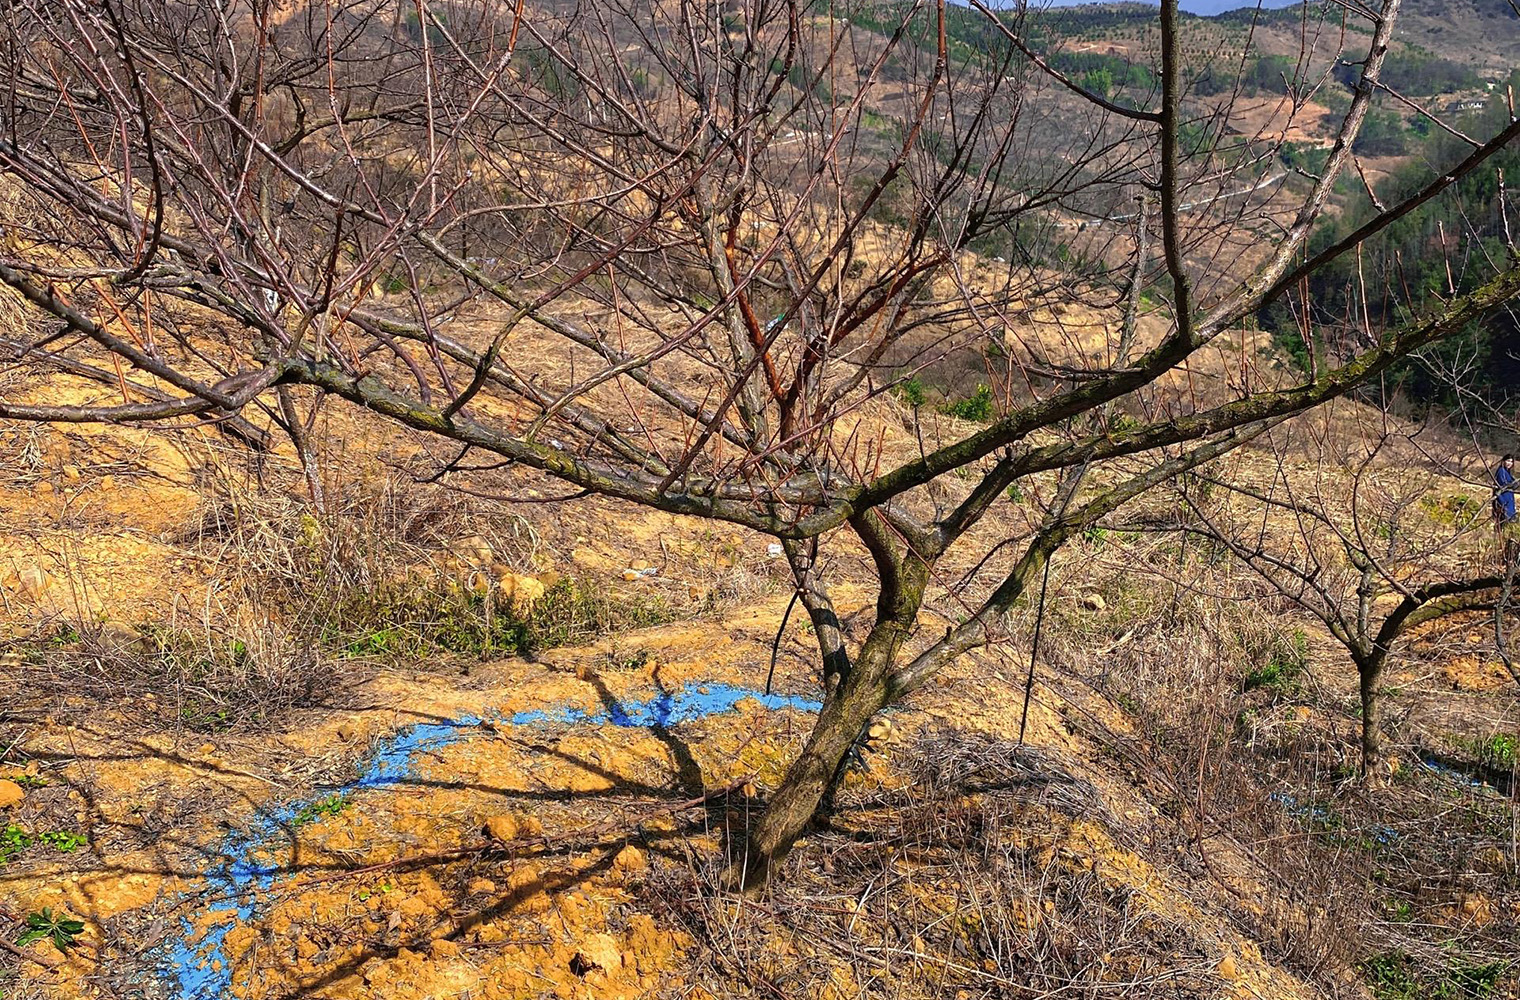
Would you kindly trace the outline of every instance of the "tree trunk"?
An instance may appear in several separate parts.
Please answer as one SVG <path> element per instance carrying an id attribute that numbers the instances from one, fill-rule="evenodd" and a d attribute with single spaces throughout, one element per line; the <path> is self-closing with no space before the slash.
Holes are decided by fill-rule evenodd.
<path id="1" fill-rule="evenodd" d="M 1380 725 L 1380 704 L 1378 687 L 1382 672 L 1382 658 L 1357 660 L 1362 711 L 1362 726 L 1361 739 L 1362 747 L 1361 774 L 1364 780 L 1376 777 L 1382 756 Z"/>
<path id="2" fill-rule="evenodd" d="M 887 703 L 887 663 L 871 664 L 876 669 L 864 669 L 868 664 L 857 663 L 843 684 L 826 699 L 810 738 L 750 833 L 745 857 L 737 859 L 731 870 L 735 888 L 750 892 L 762 886 L 807 828 L 838 777 L 846 756 L 870 720 Z"/>
<path id="3" fill-rule="evenodd" d="M 842 633 L 835 631 L 836 642 L 819 633 L 828 685 L 830 669 L 842 670 L 836 685 L 826 688 L 824 703 L 806 744 L 749 835 L 745 856 L 730 863 L 730 887 L 748 892 L 760 889 L 812 821 L 842 775 L 842 763 L 870 720 L 892 697 L 890 678 L 900 651 L 921 608 L 931 566 L 910 548 L 896 549 L 896 537 L 879 513 L 870 512 L 850 521 L 873 556 L 881 584 L 876 607 L 876 620 L 852 665 L 843 654 Z M 826 596 L 818 593 L 818 610 L 828 611 L 824 618 L 833 618 Z M 808 609 L 816 621 L 821 621 L 811 602 Z"/>

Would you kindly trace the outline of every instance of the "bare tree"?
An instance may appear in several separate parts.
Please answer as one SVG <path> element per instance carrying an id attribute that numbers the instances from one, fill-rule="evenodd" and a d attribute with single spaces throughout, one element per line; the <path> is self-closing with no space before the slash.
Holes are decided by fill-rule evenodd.
<path id="1" fill-rule="evenodd" d="M 1295 107 L 1313 95 L 1326 56 L 1360 57 L 1360 81 L 1317 175 L 1275 176 L 1275 145 L 1228 132 L 1229 104 L 1204 112 L 1191 103 L 1177 0 L 1162 4 L 1155 92 L 1092 93 L 1034 44 L 1029 16 L 913 2 L 888 24 L 856 25 L 789 0 L 742 0 L 726 5 L 600 0 L 509 9 L 485 2 L 185 5 L 167 0 L 19 0 L 5 12 L 0 167 L 21 187 L 30 218 L 6 225 L 0 279 L 28 302 L 39 329 L 14 346 L 15 369 L 104 376 L 120 401 L 4 400 L 0 416 L 21 420 L 250 424 L 285 434 L 305 462 L 316 409 L 335 399 L 454 446 L 435 474 L 457 475 L 473 451 L 568 482 L 583 491 L 752 529 L 780 539 L 818 639 L 823 706 L 812 734 L 752 832 L 743 877 L 760 882 L 809 824 L 871 715 L 916 690 L 955 657 L 1003 637 L 1002 619 L 1064 541 L 1152 487 L 1205 464 L 1290 416 L 1346 393 L 1520 293 L 1520 268 L 1506 260 L 1470 292 L 1365 334 L 1357 350 L 1285 389 L 1240 376 L 1208 400 L 1186 390 L 1190 364 L 1229 357 L 1231 335 L 1263 307 L 1483 162 L 1520 132 L 1514 123 L 1343 242 L 1306 253 L 1374 96 L 1400 0 L 1357 14 L 1372 25 L 1364 53 L 1342 53 L 1333 17 L 1304 32 L 1303 79 L 1290 81 Z M 895 383 L 967 353 L 986 360 L 988 422 L 915 423 L 916 455 L 890 456 L 860 420 Z M 996 581 L 968 594 L 963 623 L 931 638 L 917 633 L 920 612 L 948 553 L 981 545 Z M 870 553 L 880 584 L 873 621 L 857 644 L 841 628 L 823 551 L 854 539 Z M 1043 518 L 1029 535 L 1006 532 L 989 512 L 1021 480 L 1043 496 Z M 1073 300 L 1108 318 L 1098 344 L 1038 308 Z"/>
<path id="2" fill-rule="evenodd" d="M 1361 767 L 1364 778 L 1378 779 L 1383 758 L 1381 692 L 1391 653 L 1411 631 L 1451 615 L 1490 609 L 1504 622 L 1515 560 L 1491 549 L 1490 491 L 1483 483 L 1454 491 L 1441 473 L 1449 447 L 1448 435 L 1370 407 L 1334 417 L 1341 426 L 1336 432 L 1321 426 L 1287 427 L 1272 432 L 1268 474 L 1227 478 L 1205 472 L 1173 482 L 1180 518 L 1165 528 L 1203 537 L 1249 567 L 1290 604 L 1316 617 L 1343 648 L 1357 671 L 1361 709 Z"/>

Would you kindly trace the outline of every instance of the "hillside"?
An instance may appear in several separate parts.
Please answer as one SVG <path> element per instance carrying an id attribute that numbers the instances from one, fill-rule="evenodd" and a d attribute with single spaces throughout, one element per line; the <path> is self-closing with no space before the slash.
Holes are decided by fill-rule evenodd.
<path id="1" fill-rule="evenodd" d="M 1315 6 L 1205 18 L 1133 4 L 1039 10 L 876 2 L 837 7 L 660 0 L 212 5 L 21 0 L 0 30 L 0 729 L 0 1000 L 631 999 L 710 1000 L 1495 1000 L 1520 996 L 1520 699 L 1516 407 L 1520 129 L 1507 100 L 1520 75 L 1504 7 Z"/>
<path id="2" fill-rule="evenodd" d="M 1058 564 L 1027 726 L 1021 706 L 1033 611 L 1026 608 L 1009 644 L 967 660 L 872 726 L 827 827 L 810 836 L 785 880 L 754 903 L 731 905 L 710 894 L 722 862 L 817 707 L 807 632 L 793 619 L 768 670 L 787 594 L 763 535 L 714 536 L 703 524 L 598 501 L 497 505 L 404 482 L 378 460 L 406 447 L 336 419 L 323 474 L 328 512 L 292 499 L 302 480 L 292 454 L 275 455 L 256 484 L 205 431 L 161 445 L 140 433 L 40 427 L 28 439 L 32 465 L 13 470 L 5 519 L 13 692 L 0 723 L 22 800 L 6 813 L 17 840 L 0 875 L 0 913 L 67 912 L 85 923 L 64 963 L 44 940 L 26 951 L 48 969 L 11 966 L 15 995 L 218 997 L 634 996 L 849 996 L 887 975 L 894 996 L 1061 989 L 1103 997 L 1120 981 L 1127 996 L 1255 997 L 1404 996 L 1377 983 L 1488 983 L 1470 996 L 1502 996 L 1510 965 L 1444 967 L 1412 958 L 1442 939 L 1498 957 L 1520 914 L 1511 839 L 1490 825 L 1511 808 L 1512 779 L 1488 770 L 1473 734 L 1514 732 L 1520 722 L 1502 670 L 1469 651 L 1468 626 L 1421 638 L 1399 669 L 1392 787 L 1374 795 L 1341 783 L 1354 723 L 1344 657 L 1310 621 L 1240 601 L 1250 582 L 1217 565 L 1181 591 L 1165 551 L 1143 533 L 1098 532 Z M 1271 475 L 1272 452 L 1253 449 L 1219 473 L 1237 481 Z M 856 552 L 844 608 L 869 600 L 869 562 Z M 1348 442 L 1371 413 L 1349 403 L 1333 419 Z M 940 594 L 924 628 L 954 617 L 964 595 Z M 889 439 L 902 436 L 899 409 L 871 413 Z M 1333 873 L 1346 895 L 1323 899 L 1313 885 Z M 1431 496 L 1465 489 L 1432 468 Z M 1373 898 L 1355 888 L 1366 869 L 1381 869 Z M 412 541 L 377 549 L 362 543 L 368 533 Z M 1443 868 L 1453 851 L 1469 859 L 1460 874 Z"/>

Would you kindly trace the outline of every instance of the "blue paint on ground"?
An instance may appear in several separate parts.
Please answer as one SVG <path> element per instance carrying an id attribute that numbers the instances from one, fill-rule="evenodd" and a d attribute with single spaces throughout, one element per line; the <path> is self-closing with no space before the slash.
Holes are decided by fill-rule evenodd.
<path id="1" fill-rule="evenodd" d="M 1490 783 L 1465 771 L 1445 763 L 1432 755 L 1428 755 L 1422 758 L 1421 762 L 1424 767 L 1444 777 L 1476 789 L 1497 791 Z"/>
<path id="2" fill-rule="evenodd" d="M 219 1000 L 230 995 L 234 964 L 226 949 L 226 936 L 233 927 L 256 917 L 261 894 L 270 891 L 288 862 L 298 826 L 317 815 L 312 808 L 333 797 L 398 784 L 413 775 L 419 757 L 481 733 L 484 719 L 469 715 L 458 719 L 413 725 L 389 737 L 363 764 L 356 779 L 343 787 L 260 811 L 249 828 L 231 833 L 216 850 L 215 865 L 207 870 L 203 890 L 180 898 L 181 906 L 202 902 L 197 915 L 213 914 L 217 919 L 200 934 L 189 916 L 181 918 L 180 930 L 162 950 L 161 964 L 171 996 L 179 1000 Z M 768 710 L 791 709 L 816 712 L 822 703 L 811 699 L 764 694 L 730 685 L 714 684 L 661 693 L 644 702 L 612 702 L 611 707 L 595 710 L 572 709 L 536 710 L 490 720 L 520 726 L 609 724 L 625 728 L 668 728 L 737 709 L 739 703 L 749 698 Z"/>

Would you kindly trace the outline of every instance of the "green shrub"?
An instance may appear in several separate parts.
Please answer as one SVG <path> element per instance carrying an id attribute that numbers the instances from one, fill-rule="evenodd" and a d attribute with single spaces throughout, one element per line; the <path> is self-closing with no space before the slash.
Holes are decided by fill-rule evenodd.
<path id="1" fill-rule="evenodd" d="M 903 404 L 916 410 L 926 402 L 926 394 L 921 381 L 918 376 L 912 376 L 898 384 L 895 391 L 899 399 Z"/>
<path id="2" fill-rule="evenodd" d="M 994 402 L 991 387 L 985 384 L 978 384 L 975 393 L 971 396 L 946 404 L 941 410 L 945 414 L 965 420 L 977 422 L 985 422 L 991 419 L 994 411 Z"/>

